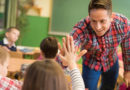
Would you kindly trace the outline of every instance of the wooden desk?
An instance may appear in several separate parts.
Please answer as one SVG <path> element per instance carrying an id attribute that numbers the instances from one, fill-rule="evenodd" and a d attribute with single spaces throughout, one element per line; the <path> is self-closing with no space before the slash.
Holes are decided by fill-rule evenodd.
<path id="1" fill-rule="evenodd" d="M 31 60 L 32 59 L 37 59 L 40 55 L 40 51 L 31 51 L 33 52 L 28 52 L 24 53 L 23 51 L 23 58 L 28 58 L 25 56 L 29 56 Z"/>
<path id="2" fill-rule="evenodd" d="M 40 56 L 41 50 L 40 52 L 40 48 L 31 48 L 34 49 L 30 52 L 22 52 L 23 54 L 23 58 L 27 58 L 27 56 L 31 57 L 28 59 L 36 59 Z M 29 49 L 28 46 L 27 48 Z"/>
<path id="3" fill-rule="evenodd" d="M 35 49 L 31 52 L 23 52 L 19 50 L 15 52 L 14 51 L 10 51 L 9 53 L 12 59 L 13 58 L 22 58 L 20 59 L 24 58 L 28 58 L 26 57 L 29 56 L 29 59 L 37 59 L 40 55 L 40 49 Z"/>
<path id="4" fill-rule="evenodd" d="M 27 59 L 15 58 L 11 58 L 9 62 L 8 70 L 9 72 L 13 72 L 20 71 L 21 65 L 24 64 L 30 64 L 38 60 Z"/>
<path id="5" fill-rule="evenodd" d="M 9 53 L 11 58 L 21 58 L 22 60 L 23 56 L 23 53 L 19 51 L 13 52 L 15 51 L 10 51 Z"/>

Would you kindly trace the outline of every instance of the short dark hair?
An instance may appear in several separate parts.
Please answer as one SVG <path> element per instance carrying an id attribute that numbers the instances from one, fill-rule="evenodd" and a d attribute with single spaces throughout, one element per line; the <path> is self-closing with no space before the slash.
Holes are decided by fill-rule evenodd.
<path id="1" fill-rule="evenodd" d="M 112 13 L 112 1 L 110 0 L 91 0 L 89 4 L 88 11 L 90 15 L 90 11 L 93 9 L 103 9 L 107 10 L 111 15 Z"/>
<path id="2" fill-rule="evenodd" d="M 55 58 L 56 55 L 58 51 L 58 42 L 56 38 L 54 37 L 48 37 L 44 39 L 43 39 L 40 45 L 40 48 L 46 59 L 47 58 Z"/>
<path id="3" fill-rule="evenodd" d="M 9 32 L 13 30 L 14 29 L 18 30 L 20 32 L 18 28 L 16 27 L 10 27 L 5 31 L 8 32 Z"/>
<path id="4" fill-rule="evenodd" d="M 22 90 L 68 90 L 68 87 L 64 72 L 63 71 L 61 67 L 56 61 L 52 60 L 45 60 L 41 61 L 37 61 L 35 62 L 27 68 L 27 73 L 26 71 L 24 82 L 22 88 Z"/>

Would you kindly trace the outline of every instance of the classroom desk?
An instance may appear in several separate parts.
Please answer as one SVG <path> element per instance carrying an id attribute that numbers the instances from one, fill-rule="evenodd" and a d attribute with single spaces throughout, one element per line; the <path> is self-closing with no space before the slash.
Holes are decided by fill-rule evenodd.
<path id="1" fill-rule="evenodd" d="M 10 53 L 11 58 L 22 58 L 20 59 L 24 58 L 27 58 L 28 55 L 29 59 L 37 59 L 40 55 L 40 50 L 38 49 L 34 49 L 33 51 L 29 52 L 23 52 L 19 50 L 15 52 L 13 51 L 8 52 Z"/>
<path id="2" fill-rule="evenodd" d="M 29 59 L 37 59 L 40 55 L 41 51 L 40 53 L 40 48 L 38 47 L 33 47 L 21 46 L 17 46 L 19 50 L 19 52 L 20 50 L 23 55 L 23 58 L 28 58 L 29 56 Z"/>
<path id="3" fill-rule="evenodd" d="M 35 50 L 31 52 L 22 52 L 23 54 L 23 58 L 26 58 L 26 56 L 29 56 L 31 60 L 32 59 L 37 59 L 40 55 L 40 50 Z"/>
<path id="4" fill-rule="evenodd" d="M 9 53 L 11 58 L 23 58 L 23 53 L 19 51 L 13 52 L 15 51 L 10 51 Z"/>
<path id="5" fill-rule="evenodd" d="M 24 64 L 30 64 L 38 60 L 27 59 L 15 58 L 11 58 L 9 62 L 8 70 L 9 72 L 13 72 L 20 71 L 21 65 Z"/>

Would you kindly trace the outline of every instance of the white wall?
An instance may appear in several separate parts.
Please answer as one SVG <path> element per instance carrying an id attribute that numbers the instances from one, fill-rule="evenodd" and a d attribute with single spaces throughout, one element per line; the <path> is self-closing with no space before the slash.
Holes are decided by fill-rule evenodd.
<path id="1" fill-rule="evenodd" d="M 41 16 L 48 17 L 50 17 L 50 12 L 51 14 L 50 10 L 51 12 L 51 6 L 52 8 L 51 4 L 52 0 L 35 0 L 35 5 L 42 9 L 41 12 Z"/>

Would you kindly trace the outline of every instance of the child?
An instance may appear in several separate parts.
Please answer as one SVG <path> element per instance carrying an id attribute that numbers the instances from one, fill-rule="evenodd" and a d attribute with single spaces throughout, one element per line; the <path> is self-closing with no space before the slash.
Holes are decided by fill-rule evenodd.
<path id="1" fill-rule="evenodd" d="M 0 89 L 3 90 L 17 90 L 21 89 L 21 87 L 22 83 L 18 81 L 13 80 L 7 77 L 6 78 L 7 73 L 7 69 L 9 61 L 9 57 L 10 59 L 9 54 L 4 48 L 0 47 Z"/>
<path id="2" fill-rule="evenodd" d="M 53 60 L 46 60 L 46 59 L 42 61 L 37 61 L 32 64 L 32 66 L 31 64 L 27 70 L 26 74 L 25 75 L 24 83 L 22 89 L 23 90 L 67 90 L 67 83 L 66 83 L 64 74 L 60 66 Z"/>
<path id="3" fill-rule="evenodd" d="M 55 60 L 61 65 L 62 65 L 62 61 L 61 63 L 60 59 L 57 59 L 60 57 L 57 56 L 58 52 L 58 40 L 54 37 L 46 37 L 48 38 L 44 38 L 40 44 L 40 48 L 41 52 L 42 53 L 38 59 L 42 60 L 47 59 Z"/>
<path id="4" fill-rule="evenodd" d="M 5 36 L 3 40 L 1 42 L 0 40 L 0 45 L 1 45 L 8 51 L 17 51 L 15 44 L 15 43 L 18 39 L 20 34 L 20 32 L 17 28 L 13 27 L 9 27 L 11 28 L 8 28 L 5 34 Z"/>
<path id="5" fill-rule="evenodd" d="M 22 90 L 69 90 L 68 87 L 67 83 L 66 82 L 66 78 L 62 69 L 59 64 L 58 64 L 53 60 L 52 60 L 44 59 L 46 60 L 34 62 L 27 70 L 27 72 L 25 76 L 24 84 L 23 85 Z M 85 90 L 85 89 L 82 77 L 78 68 L 77 67 L 76 60 L 75 62 L 76 57 L 76 53 L 74 47 L 74 46 L 75 45 L 69 44 L 73 42 L 72 36 L 70 40 L 68 43 L 65 43 L 63 44 L 68 46 L 64 46 L 65 54 L 65 56 L 60 55 L 60 56 L 63 60 L 63 62 L 66 62 L 68 66 L 69 69 L 71 70 L 70 73 L 71 78 L 72 82 L 72 90 Z M 72 47 L 73 48 L 68 48 L 68 47 Z"/>
<path id="6" fill-rule="evenodd" d="M 55 59 L 58 51 L 58 42 L 56 38 L 54 37 L 48 37 L 44 39 L 43 39 L 40 45 L 40 49 L 42 53 L 43 59 Z"/>

